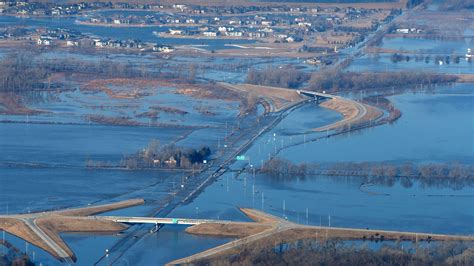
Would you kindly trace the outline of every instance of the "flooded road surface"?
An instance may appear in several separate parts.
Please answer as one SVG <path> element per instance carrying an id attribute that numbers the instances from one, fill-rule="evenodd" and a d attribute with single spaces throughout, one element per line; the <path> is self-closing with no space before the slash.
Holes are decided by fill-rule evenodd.
<path id="1" fill-rule="evenodd" d="M 373 185 L 362 188 L 363 179 L 356 177 L 311 177 L 282 181 L 263 175 L 254 175 L 251 171 L 240 175 L 230 172 L 221 177 L 190 204 L 175 209 L 169 217 L 186 217 L 241 220 L 248 220 L 236 207 L 250 207 L 260 209 L 299 223 L 317 225 L 328 225 L 330 220 L 331 226 L 457 234 L 473 234 L 474 211 L 471 207 L 474 203 L 474 188 L 469 186 L 456 190 L 440 187 L 426 187 L 416 182 L 408 189 L 397 183 L 389 186 Z M 386 125 L 326 140 L 308 143 L 280 151 L 280 156 L 296 162 L 370 161 L 411 161 L 417 163 L 436 161 L 459 161 L 469 164 L 473 162 L 473 147 L 469 145 L 473 134 L 472 93 L 470 85 L 458 85 L 438 90 L 439 94 L 411 93 L 391 97 L 403 114 L 402 118 L 393 125 Z M 338 114 L 307 104 L 283 120 L 278 127 L 258 140 L 246 154 L 255 168 L 259 167 L 260 163 L 275 147 L 296 142 L 305 135 L 295 135 L 317 126 L 338 119 Z M 186 252 L 178 252 L 172 256 L 156 253 L 157 249 L 147 249 L 143 242 L 129 249 L 123 257 L 132 260 L 139 255 L 142 263 L 165 263 L 172 259 L 182 257 Z M 169 241 L 168 236 L 148 235 L 145 242 L 150 246 Z M 186 232 L 180 231 L 175 234 L 186 236 Z M 242 163 L 235 163 L 234 166 L 237 170 Z"/>

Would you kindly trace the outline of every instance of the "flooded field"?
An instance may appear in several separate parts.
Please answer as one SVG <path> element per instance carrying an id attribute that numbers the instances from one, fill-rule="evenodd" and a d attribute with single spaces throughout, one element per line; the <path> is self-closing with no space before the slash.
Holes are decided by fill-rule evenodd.
<path id="1" fill-rule="evenodd" d="M 380 72 L 413 70 L 422 69 L 423 71 L 454 74 L 470 74 L 474 73 L 474 63 L 465 57 L 469 49 L 474 47 L 473 38 L 467 37 L 460 40 L 439 40 L 423 38 L 405 37 L 396 37 L 394 38 L 384 38 L 380 47 L 383 51 L 379 53 L 370 53 L 356 59 L 348 69 L 352 71 L 371 71 Z M 400 55 L 400 58 L 394 59 L 394 54 Z M 392 50 L 392 53 L 384 52 Z"/>
<path id="2" fill-rule="evenodd" d="M 417 162 L 452 162 L 457 161 L 472 164 L 474 160 L 472 151 L 473 147 L 465 144 L 471 142 L 473 131 L 473 97 L 471 84 L 459 84 L 452 87 L 440 88 L 439 93 L 410 93 L 391 97 L 395 104 L 402 112 L 402 116 L 394 125 L 386 125 L 337 137 L 296 146 L 282 151 L 280 155 L 296 162 L 309 161 L 315 162 L 348 161 L 383 161 L 402 162 L 406 161 Z"/>
<path id="3" fill-rule="evenodd" d="M 105 58 L 113 62 L 126 62 L 146 66 L 161 64 L 168 66 L 198 66 L 195 83 L 176 82 L 176 86 L 170 85 L 173 81 L 163 79 L 161 84 L 138 85 L 137 80 L 121 83 L 111 81 L 94 83 L 89 88 L 73 81 L 70 88 L 25 101 L 28 107 L 42 112 L 35 115 L 0 115 L 0 214 L 40 212 L 143 197 L 145 205 L 107 213 L 103 215 L 156 216 L 180 190 L 194 189 L 186 186 L 191 169 L 130 169 L 119 166 L 124 157 L 141 151 L 154 139 L 162 145 L 172 144 L 193 149 L 208 146 L 212 152 L 208 159 L 219 163 L 208 167 L 222 167 L 229 156 L 239 151 L 244 160 L 233 161 L 223 174 L 188 201 L 182 201 L 166 216 L 173 217 L 250 221 L 237 207 L 248 207 L 262 210 L 297 223 L 338 227 L 360 228 L 474 235 L 474 187 L 467 185 L 455 189 L 445 186 L 427 186 L 416 181 L 409 188 L 397 182 L 390 184 L 367 183 L 363 177 L 314 175 L 286 180 L 276 179 L 259 171 L 267 160 L 277 157 L 296 163 L 312 163 L 326 165 L 343 162 L 400 164 L 455 163 L 474 165 L 474 84 L 464 83 L 437 86 L 433 89 L 400 92 L 388 98 L 402 112 L 402 117 L 393 123 L 335 135 L 335 131 L 315 132 L 314 129 L 342 120 L 343 114 L 322 107 L 313 102 L 306 102 L 282 115 L 274 126 L 268 126 L 276 114 L 264 115 L 263 104 L 258 105 L 256 112 L 241 116 L 242 99 L 228 100 L 223 97 L 202 97 L 177 90 L 217 82 L 244 83 L 249 69 L 284 68 L 290 66 L 310 73 L 319 71 L 319 67 L 305 64 L 303 58 L 227 57 L 175 55 L 169 58 L 155 55 L 95 54 L 44 50 L 39 56 L 46 60 L 66 58 L 97 62 Z M 61 235 L 78 256 L 77 265 L 160 265 L 225 243 L 233 239 L 197 236 L 184 233 L 185 226 L 166 226 L 156 233 L 149 233 L 153 225 L 132 226 L 126 232 L 110 235 L 65 234 Z M 456 41 L 448 41 L 408 38 L 385 38 L 380 48 L 432 56 L 430 61 L 412 60 L 394 63 L 389 53 L 369 54 L 356 58 L 347 71 L 410 71 L 420 69 L 437 73 L 474 74 L 474 64 L 464 59 L 446 64 L 434 61 L 435 55 L 465 54 L 473 45 L 472 38 Z M 129 27 L 113 28 L 78 24 L 75 18 L 26 18 L 0 15 L 0 26 L 16 24 L 27 27 L 67 27 L 94 36 L 123 39 L 138 38 L 144 41 L 187 46 L 209 50 L 230 48 L 232 44 L 254 43 L 253 41 L 207 40 L 156 37 L 152 31 L 168 31 L 167 27 Z M 50 255 L 7 233 L 5 238 L 30 256 L 35 263 L 46 265 L 62 265 Z M 119 254 L 106 252 L 125 239 L 132 244 Z M 87 161 L 101 162 L 109 167 L 88 168 Z M 365 92 L 357 92 L 343 95 L 357 100 Z M 110 123 L 121 117 L 126 123 Z M 104 122 L 96 117 L 113 119 Z M 249 141 L 257 132 L 262 135 Z M 11 50 L 0 49 L 0 55 Z M 248 148 L 239 150 L 248 141 Z M 136 11 L 142 16 L 148 12 Z"/>

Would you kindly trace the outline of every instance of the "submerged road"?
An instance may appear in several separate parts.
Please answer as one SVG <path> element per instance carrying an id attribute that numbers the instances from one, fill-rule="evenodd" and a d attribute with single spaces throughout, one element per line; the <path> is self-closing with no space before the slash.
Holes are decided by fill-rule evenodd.
<path id="1" fill-rule="evenodd" d="M 153 216 L 165 217 L 171 213 L 175 208 L 181 204 L 188 202 L 197 196 L 203 189 L 209 185 L 216 179 L 228 171 L 229 166 L 235 161 L 237 155 L 240 155 L 250 148 L 254 141 L 277 125 L 280 121 L 293 111 L 306 103 L 306 98 L 287 106 L 277 113 L 269 114 L 261 118 L 259 122 L 244 120 L 242 128 L 234 135 L 232 140 L 229 140 L 227 148 L 222 149 L 223 154 L 211 165 L 194 175 L 194 177 L 189 176 L 183 188 L 170 196 L 170 200 L 163 205 Z M 121 239 L 113 246 L 109 250 L 107 263 L 114 263 L 118 261 L 128 249 L 129 249 L 139 240 L 149 233 L 143 224 L 134 226 L 127 236 Z M 96 261 L 95 265 L 103 263 L 105 256 Z"/>

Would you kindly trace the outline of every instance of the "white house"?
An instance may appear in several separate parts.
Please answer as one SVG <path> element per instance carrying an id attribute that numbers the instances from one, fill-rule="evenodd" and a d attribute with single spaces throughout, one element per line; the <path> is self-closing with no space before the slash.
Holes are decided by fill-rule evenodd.
<path id="1" fill-rule="evenodd" d="M 40 45 L 44 45 L 48 46 L 52 44 L 52 40 L 50 39 L 44 38 L 40 38 L 37 40 L 37 44 Z"/>
<path id="2" fill-rule="evenodd" d="M 77 41 L 69 40 L 66 41 L 66 46 L 78 46 L 79 44 Z"/>
<path id="3" fill-rule="evenodd" d="M 207 32 L 203 32 L 203 35 L 207 37 L 215 37 L 217 36 L 217 32 L 205 31 Z"/>
<path id="4" fill-rule="evenodd" d="M 176 30 L 170 29 L 169 32 L 171 35 L 182 35 L 182 30 Z"/>

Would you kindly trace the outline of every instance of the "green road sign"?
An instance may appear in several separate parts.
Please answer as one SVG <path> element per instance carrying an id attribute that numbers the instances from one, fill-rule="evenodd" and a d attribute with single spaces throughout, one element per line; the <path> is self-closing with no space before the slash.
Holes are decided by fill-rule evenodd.
<path id="1" fill-rule="evenodd" d="M 239 155 L 241 156 L 237 156 L 236 159 L 236 160 L 240 161 L 244 161 L 247 160 L 246 156 L 244 155 Z"/>

